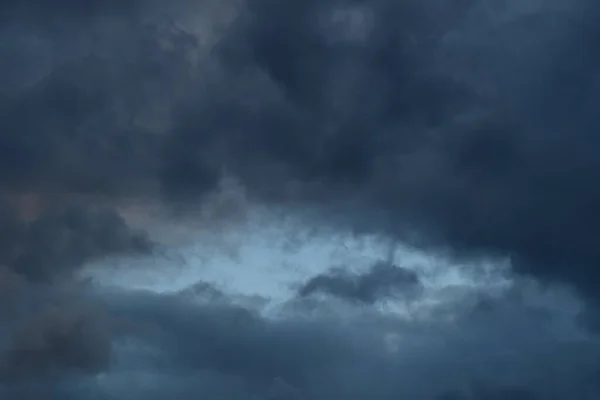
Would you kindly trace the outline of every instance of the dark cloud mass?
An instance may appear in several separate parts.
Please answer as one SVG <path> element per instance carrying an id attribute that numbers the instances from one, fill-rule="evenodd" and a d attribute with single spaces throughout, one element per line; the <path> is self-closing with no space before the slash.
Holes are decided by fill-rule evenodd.
<path id="1" fill-rule="evenodd" d="M 562 300 L 549 294 L 558 285 L 585 303 L 587 315 L 596 320 L 599 298 L 600 151 L 598 106 L 600 102 L 599 8 L 593 1 L 279 0 L 75 1 L 0 1 L 0 304 L 0 399 L 190 399 L 275 400 L 600 399 L 600 340 Z M 473 305 L 468 295 L 429 305 L 423 295 L 431 277 L 383 261 L 358 274 L 339 267 L 305 280 L 291 304 L 317 293 L 345 299 L 351 315 L 322 311 L 340 304 L 315 297 L 316 310 L 287 306 L 279 317 L 269 319 L 207 283 L 195 286 L 206 298 L 193 297 L 193 288 L 177 294 L 156 294 L 84 285 L 78 275 L 90 262 L 142 255 L 152 257 L 153 241 L 132 227 L 124 206 L 136 202 L 143 219 L 153 219 L 144 204 L 157 203 L 165 210 L 200 207 L 226 178 L 236 178 L 255 204 L 316 213 L 322 226 L 377 234 L 464 261 L 486 257 L 509 257 L 519 296 L 489 294 L 493 306 Z M 425 303 L 435 311 L 406 320 L 380 311 L 381 300 L 399 299 Z"/>
<path id="2" fill-rule="evenodd" d="M 60 373 L 63 369 L 73 372 L 96 372 L 107 368 L 110 360 L 110 339 L 107 332 L 103 332 L 102 320 L 91 310 L 79 310 L 66 307 L 49 307 L 25 321 L 15 332 L 13 342 L 7 352 L 4 379 L 18 379 L 25 376 L 40 376 Z"/>
<path id="3" fill-rule="evenodd" d="M 415 272 L 397 266 L 386 262 L 377 262 L 368 271 L 362 274 L 352 274 L 342 267 L 334 268 L 327 273 L 316 276 L 304 283 L 298 291 L 298 296 L 305 297 L 315 293 L 324 293 L 339 297 L 347 300 L 370 304 L 387 297 L 410 299 L 418 294 L 420 286 L 419 278 Z"/>
<path id="4" fill-rule="evenodd" d="M 115 210 L 87 208 L 79 205 L 64 205 L 45 210 L 40 216 L 29 222 L 22 221 L 16 214 L 16 210 L 6 206 L 6 215 L 3 221 L 4 238 L 2 238 L 0 255 L 2 264 L 7 266 L 19 275 L 32 281 L 47 281 L 68 276 L 84 263 L 103 257 L 126 254 L 142 254 L 152 250 L 152 244 L 145 234 L 131 230 L 123 219 Z"/>

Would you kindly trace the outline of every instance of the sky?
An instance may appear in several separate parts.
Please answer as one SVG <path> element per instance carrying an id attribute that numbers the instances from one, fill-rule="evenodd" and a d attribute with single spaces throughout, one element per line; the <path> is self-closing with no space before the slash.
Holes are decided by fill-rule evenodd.
<path id="1" fill-rule="evenodd" d="M 600 145 L 599 139 L 600 60 L 595 51 L 600 40 L 598 4 L 588 0 L 402 0 L 172 0 L 4 1 L 0 1 L 0 254 L 0 398 L 10 400 L 230 399 L 235 400 L 393 400 L 596 399 L 600 397 L 599 295 Z"/>

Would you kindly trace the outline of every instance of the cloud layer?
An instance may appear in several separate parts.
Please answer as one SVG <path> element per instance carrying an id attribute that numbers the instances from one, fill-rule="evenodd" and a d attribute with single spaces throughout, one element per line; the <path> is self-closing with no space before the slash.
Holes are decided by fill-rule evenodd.
<path id="1" fill-rule="evenodd" d="M 600 102 L 600 61 L 593 53 L 600 36 L 595 23 L 600 9 L 589 1 L 458 1 L 314 0 L 177 1 L 169 3 L 138 0 L 77 2 L 4 2 L 0 6 L 0 249 L 0 397 L 10 400 L 39 398 L 82 399 L 354 399 L 597 399 L 600 343 L 593 328 L 600 286 L 596 229 L 600 202 L 596 103 Z M 448 288 L 434 300 L 428 297 L 432 276 L 420 268 L 381 257 L 359 272 L 343 262 L 298 280 L 295 294 L 276 306 L 276 316 L 203 279 L 180 293 L 155 293 L 82 281 L 81 271 L 130 261 L 166 263 L 155 274 L 175 274 L 174 262 L 156 251 L 170 246 L 151 236 L 170 237 L 181 222 L 205 231 L 236 230 L 239 208 L 266 210 L 272 221 L 292 215 L 334 234 L 374 235 L 415 247 L 449 263 L 457 263 L 479 283 L 485 273 L 469 265 L 482 259 L 511 259 L 502 290 L 484 295 L 474 284 Z M 234 179 L 245 190 L 246 202 L 240 207 L 216 200 L 224 179 Z M 295 225 L 276 233 L 293 241 Z M 206 218 L 207 207 L 220 215 Z"/>

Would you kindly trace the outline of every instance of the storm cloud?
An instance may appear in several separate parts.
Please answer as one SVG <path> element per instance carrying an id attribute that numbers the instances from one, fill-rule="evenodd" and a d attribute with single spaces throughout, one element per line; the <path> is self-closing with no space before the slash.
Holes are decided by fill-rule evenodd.
<path id="1" fill-rule="evenodd" d="M 598 6 L 589 1 L 505 1 L 269 0 L 160 2 L 118 1 L 0 2 L 0 348 L 0 397 L 8 399 L 162 399 L 173 398 L 305 400 L 398 399 L 597 399 L 600 340 L 584 319 L 596 316 L 600 282 L 597 226 L 600 222 L 598 143 L 600 78 Z M 214 234 L 201 236 L 190 227 L 181 241 L 206 241 L 204 260 L 220 252 L 218 230 L 236 229 L 236 223 L 220 225 L 201 214 L 230 178 L 244 191 L 244 207 L 276 219 L 304 218 L 332 235 L 372 235 L 419 250 L 481 281 L 492 278 L 469 266 L 488 260 L 495 266 L 508 259 L 509 267 L 492 291 L 448 278 L 437 293 L 438 272 L 381 258 L 356 271 L 343 261 L 295 279 L 296 291 L 276 307 L 248 304 L 204 276 L 182 289 L 153 291 L 86 281 L 89 269 L 117 275 L 154 262 L 152 273 L 175 282 L 177 260 L 153 252 L 160 245 L 185 253 L 174 238 L 181 222 Z M 286 271 L 293 268 L 267 255 L 259 261 Z M 294 236 L 288 227 L 281 231 L 291 242 L 308 242 L 308 236 Z M 262 220 L 246 236 L 262 235 Z M 402 313 L 381 306 L 390 302 Z"/>
<path id="2" fill-rule="evenodd" d="M 0 254 L 1 262 L 17 274 L 31 281 L 51 281 L 57 278 L 69 277 L 79 267 L 85 263 L 100 258 L 128 254 L 144 254 L 152 251 L 152 243 L 143 232 L 138 232 L 129 228 L 121 216 L 113 209 L 93 208 L 80 205 L 63 205 L 56 208 L 51 207 L 42 211 L 40 215 L 31 221 L 24 221 L 20 218 L 16 209 L 6 206 L 6 214 L 3 223 L 3 235 Z"/>
<path id="3" fill-rule="evenodd" d="M 420 285 L 419 279 L 416 273 L 385 262 L 380 262 L 373 265 L 365 274 L 352 274 L 340 267 L 332 269 L 328 273 L 315 276 L 302 285 L 298 292 L 298 296 L 305 297 L 315 293 L 324 293 L 339 297 L 347 300 L 361 302 L 369 304 L 388 297 L 396 297 L 409 299 L 418 293 Z"/>
<path id="4" fill-rule="evenodd" d="M 60 373 L 63 369 L 72 372 L 95 372 L 103 370 L 108 367 L 110 356 L 110 339 L 107 333 L 103 332 L 102 319 L 91 310 L 78 310 L 65 307 L 48 307 L 25 321 L 15 332 L 13 341 L 7 352 L 5 369 L 3 379 L 17 379 L 29 376 L 42 376 Z"/>

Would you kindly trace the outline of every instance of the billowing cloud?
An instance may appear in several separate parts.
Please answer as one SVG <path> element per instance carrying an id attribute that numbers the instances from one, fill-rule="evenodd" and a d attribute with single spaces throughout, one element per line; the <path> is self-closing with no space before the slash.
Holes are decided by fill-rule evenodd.
<path id="1" fill-rule="evenodd" d="M 25 321 L 15 330 L 11 346 L 7 351 L 3 374 L 4 379 L 20 379 L 33 376 L 39 378 L 45 375 L 60 374 L 65 371 L 70 372 L 98 372 L 108 367 L 110 359 L 110 339 L 102 320 L 91 310 L 79 310 L 66 307 L 48 307 Z"/>
<path id="2" fill-rule="evenodd" d="M 236 399 L 263 398 L 267 395 L 311 399 L 356 399 L 373 396 L 384 400 L 404 396 L 419 399 L 432 399 L 452 393 L 465 398 L 492 399 L 506 393 L 529 394 L 535 398 L 595 398 L 598 341 L 579 330 L 556 312 L 507 298 L 497 298 L 498 306 L 476 314 L 460 312 L 465 305 L 455 304 L 455 320 L 409 320 L 373 313 L 347 318 L 326 314 L 309 316 L 290 313 L 276 320 L 263 318 L 252 310 L 221 303 L 199 303 L 167 295 L 113 292 L 108 296 L 101 293 L 103 307 L 112 314 L 136 323 L 113 336 L 110 368 L 93 379 L 82 373 L 106 366 L 107 337 L 93 330 L 82 320 L 69 318 L 77 315 L 49 311 L 32 320 L 9 354 L 26 365 L 40 366 L 52 362 L 55 368 L 76 367 L 80 369 L 46 382 L 36 374 L 2 388 L 8 392 L 27 394 L 43 389 L 75 398 L 96 398 L 104 393 L 113 398 L 147 397 L 161 399 L 174 394 L 186 399 L 201 395 L 216 399 L 225 396 Z M 23 353 L 25 345 L 31 353 Z"/>
<path id="3" fill-rule="evenodd" d="M 334 268 L 326 273 L 313 277 L 303 284 L 298 292 L 299 296 L 305 297 L 315 293 L 322 293 L 337 296 L 343 299 L 369 304 L 388 297 L 409 299 L 418 294 L 420 286 L 419 278 L 416 273 L 386 262 L 378 262 L 372 266 L 370 270 L 362 274 L 351 274 L 342 267 Z"/>
<path id="4" fill-rule="evenodd" d="M 43 211 L 41 215 L 31 221 L 24 221 L 19 218 L 15 209 L 8 215 L 5 223 L 0 255 L 3 264 L 19 275 L 33 281 L 47 281 L 67 276 L 85 263 L 99 258 L 117 255 L 148 253 L 152 248 L 152 243 L 144 233 L 130 229 L 124 220 L 115 210 L 100 208 L 96 209 L 75 205 L 64 205 L 55 209 L 51 208 Z"/>
<path id="5" fill-rule="evenodd" d="M 344 400 L 359 399 L 598 399 L 599 338 L 581 323 L 583 305 L 595 315 L 600 285 L 596 229 L 599 205 L 597 141 L 600 63 L 596 56 L 598 7 L 590 1 L 420 1 L 272 0 L 159 2 L 138 0 L 76 2 L 6 1 L 0 4 L 0 295 L 0 397 L 4 399 L 152 399 L 191 398 Z M 461 271 L 478 280 L 491 279 L 470 269 L 472 260 L 506 258 L 511 262 L 501 284 L 482 301 L 476 283 L 449 283 L 430 298 L 434 271 L 370 260 L 371 269 L 350 270 L 349 263 L 332 261 L 325 269 L 294 277 L 301 290 L 267 310 L 246 302 L 209 279 L 204 261 L 193 264 L 201 278 L 175 290 L 142 291 L 81 280 L 82 272 L 91 267 L 118 274 L 110 265 L 153 264 L 151 272 L 175 281 L 177 260 L 152 253 L 151 235 L 170 238 L 168 251 L 182 251 L 172 231 L 185 218 L 190 240 L 203 241 L 203 260 L 213 257 L 221 229 L 236 229 L 237 219 L 224 227 L 204 218 L 203 210 L 226 177 L 244 188 L 247 208 L 256 207 L 273 219 L 290 217 L 308 220 L 328 232 L 383 237 L 462 264 Z M 409 313 L 396 312 L 393 302 L 412 292 Z M 283 271 L 291 266 L 272 258 L 255 256 Z M 253 233 L 238 231 L 239 236 L 261 235 L 258 222 Z M 225 205 L 219 210 L 246 218 Z M 213 233 L 196 236 L 194 228 Z M 288 241 L 308 242 L 297 235 Z M 256 259 L 245 268 L 259 268 Z"/>

